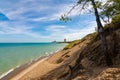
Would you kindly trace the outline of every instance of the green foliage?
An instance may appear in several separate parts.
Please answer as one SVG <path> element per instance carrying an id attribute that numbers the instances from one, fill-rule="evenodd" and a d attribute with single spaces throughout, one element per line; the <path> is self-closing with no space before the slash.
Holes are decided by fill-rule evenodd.
<path id="1" fill-rule="evenodd" d="M 65 46 L 63 50 L 66 50 L 71 48 L 87 40 L 90 40 L 90 43 L 86 43 L 89 44 L 96 40 L 96 38 L 98 34 L 95 32 L 90 34 L 89 34 L 83 38 L 79 40 L 75 40 L 70 43 L 66 46 Z"/>
<path id="2" fill-rule="evenodd" d="M 99 8 L 102 6 L 102 2 L 98 1 L 94 2 L 96 3 L 96 7 Z"/>
<path id="3" fill-rule="evenodd" d="M 112 20 L 112 23 L 120 23 L 120 14 L 118 14 L 114 16 Z"/>
<path id="4" fill-rule="evenodd" d="M 91 40 L 95 40 L 97 35 L 99 34 L 96 32 L 86 35 L 91 38 L 89 39 Z"/>
<path id="5" fill-rule="evenodd" d="M 113 18 L 116 14 L 120 13 L 120 0 L 107 0 L 107 1 L 103 6 L 102 4 L 99 8 L 101 9 L 100 15 L 103 21 L 107 23 L 109 23 L 111 18 Z"/>
<path id="6" fill-rule="evenodd" d="M 76 40 L 71 42 L 66 46 L 65 46 L 63 50 L 69 49 L 73 47 L 81 42 L 81 40 Z"/>
<path id="7" fill-rule="evenodd" d="M 63 16 L 62 14 L 60 20 L 66 22 L 72 20 L 64 14 Z"/>

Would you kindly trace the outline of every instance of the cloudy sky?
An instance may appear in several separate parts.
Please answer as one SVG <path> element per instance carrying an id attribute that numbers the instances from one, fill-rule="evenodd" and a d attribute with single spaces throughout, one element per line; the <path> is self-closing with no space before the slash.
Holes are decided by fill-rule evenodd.
<path id="1" fill-rule="evenodd" d="M 72 20 L 67 22 L 66 23 L 59 20 L 60 16 L 65 13 L 67 13 L 76 2 L 78 0 L 0 0 L 0 42 L 50 42 L 55 40 L 60 41 L 61 41 L 65 38 L 70 41 L 71 40 L 79 39 L 88 34 L 93 32 L 96 26 L 95 19 L 94 15 L 91 13 L 84 13 L 88 11 L 87 10 L 82 12 L 81 11 L 79 7 L 75 8 L 69 16 L 73 19 Z"/>

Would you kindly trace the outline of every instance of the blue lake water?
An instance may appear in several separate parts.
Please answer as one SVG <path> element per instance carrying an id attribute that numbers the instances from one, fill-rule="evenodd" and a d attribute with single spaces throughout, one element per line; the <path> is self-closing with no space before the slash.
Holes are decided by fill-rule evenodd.
<path id="1" fill-rule="evenodd" d="M 33 59 L 38 58 L 41 56 L 47 55 L 44 53 L 51 53 L 63 48 L 66 44 L 60 43 L 0 43 L 0 75 L 6 72 L 12 68 L 14 68 L 18 65 L 24 64 L 24 63 L 28 62 Z"/>

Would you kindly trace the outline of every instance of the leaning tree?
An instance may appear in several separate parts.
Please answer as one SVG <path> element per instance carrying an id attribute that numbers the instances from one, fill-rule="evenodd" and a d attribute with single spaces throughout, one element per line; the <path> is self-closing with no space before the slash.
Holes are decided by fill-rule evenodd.
<path id="1" fill-rule="evenodd" d="M 113 64 L 111 59 L 109 55 L 107 44 L 105 33 L 105 31 L 100 19 L 99 10 L 98 12 L 99 3 L 103 3 L 101 1 L 97 0 L 98 1 L 92 0 L 77 0 L 79 1 L 75 4 L 77 5 L 75 5 L 71 8 L 67 14 L 62 15 L 60 20 L 62 20 L 66 22 L 66 21 L 70 20 L 68 16 L 72 11 L 72 10 L 76 9 L 74 8 L 80 5 L 82 5 L 81 8 L 81 10 L 83 10 L 87 8 L 86 6 L 91 5 L 95 15 L 96 19 L 97 27 L 98 31 L 98 35 L 99 34 L 101 39 L 102 47 L 103 52 L 107 66 L 109 66 Z"/>

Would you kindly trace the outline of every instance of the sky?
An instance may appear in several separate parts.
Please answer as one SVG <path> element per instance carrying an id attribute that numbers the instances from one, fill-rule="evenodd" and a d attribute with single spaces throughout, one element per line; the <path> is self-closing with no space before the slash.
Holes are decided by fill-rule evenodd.
<path id="1" fill-rule="evenodd" d="M 94 14 L 92 13 L 88 13 L 87 10 L 82 11 L 80 10 L 80 6 L 75 8 L 69 15 L 72 20 L 67 22 L 64 22 L 59 20 L 61 16 L 62 15 L 68 12 L 71 8 L 75 4 L 77 0 L 0 0 L 0 42 L 50 42 L 55 40 L 58 41 L 62 41 L 66 38 L 69 41 L 80 39 L 86 35 L 95 31 L 96 24 Z M 90 6 L 89 7 L 90 9 Z"/>

